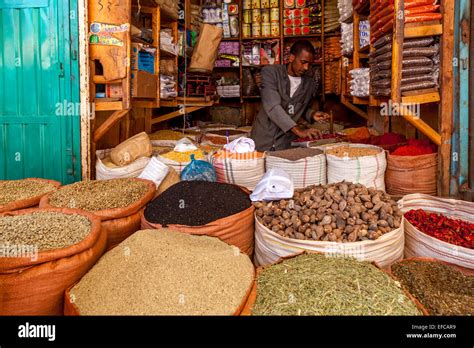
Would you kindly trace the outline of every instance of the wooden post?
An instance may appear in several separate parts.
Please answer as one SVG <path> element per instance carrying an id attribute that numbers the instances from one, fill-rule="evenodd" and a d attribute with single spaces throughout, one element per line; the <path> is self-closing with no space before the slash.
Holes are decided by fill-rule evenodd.
<path id="1" fill-rule="evenodd" d="M 393 103 L 400 104 L 402 99 L 401 94 L 401 85 L 403 62 L 404 22 L 404 0 L 394 0 L 394 28 L 392 44 L 392 53 L 391 86 L 391 99 Z M 384 132 L 388 131 L 389 121 L 390 114 L 384 121 Z"/>
<path id="2" fill-rule="evenodd" d="M 443 34 L 441 40 L 441 95 L 442 101 L 439 114 L 439 126 L 441 138 L 441 143 L 438 154 L 439 161 L 438 166 L 438 195 L 443 196 L 449 195 L 450 187 L 451 144 L 451 136 L 453 128 L 453 63 L 454 41 L 454 12 L 455 1 L 443 1 L 441 9 L 443 16 Z"/>

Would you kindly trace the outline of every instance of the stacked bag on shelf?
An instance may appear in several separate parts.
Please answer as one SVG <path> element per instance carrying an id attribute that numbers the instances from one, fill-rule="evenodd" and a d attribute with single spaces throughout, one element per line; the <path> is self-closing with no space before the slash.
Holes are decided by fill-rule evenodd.
<path id="1" fill-rule="evenodd" d="M 339 82 L 341 78 L 341 70 L 339 67 L 339 60 L 341 56 L 341 45 L 340 43 L 341 37 L 339 36 L 325 38 L 325 70 L 324 74 L 325 84 L 324 82 L 325 93 L 327 94 L 331 93 L 340 94 Z"/>
<path id="2" fill-rule="evenodd" d="M 325 33 L 327 33 L 336 30 L 340 27 L 339 18 L 339 12 L 337 4 L 337 0 L 326 0 L 325 2 L 324 13 L 324 29 Z"/>
<path id="3" fill-rule="evenodd" d="M 391 95 L 392 50 L 394 7 L 392 0 L 388 1 L 375 0 L 371 6 L 371 13 L 369 18 L 371 31 L 371 42 L 376 50 L 370 54 L 369 62 L 370 68 L 371 94 L 375 96 L 387 96 Z M 403 43 L 402 69 L 401 92 L 413 91 L 438 87 L 439 63 L 439 45 L 435 37 L 427 37 L 423 38 L 405 39 Z M 409 23 L 439 20 L 443 17 L 439 11 L 440 5 L 433 4 L 432 0 L 405 0 L 404 17 L 405 23 Z"/>
<path id="4" fill-rule="evenodd" d="M 370 81 L 369 74 L 369 68 L 359 68 L 350 70 L 351 80 L 349 83 L 350 87 L 350 92 L 352 96 L 361 97 L 369 97 L 369 85 Z"/>
<path id="5" fill-rule="evenodd" d="M 353 9 L 352 0 L 338 0 L 338 8 L 340 16 L 340 22 L 343 22 L 352 17 L 353 11 Z"/>

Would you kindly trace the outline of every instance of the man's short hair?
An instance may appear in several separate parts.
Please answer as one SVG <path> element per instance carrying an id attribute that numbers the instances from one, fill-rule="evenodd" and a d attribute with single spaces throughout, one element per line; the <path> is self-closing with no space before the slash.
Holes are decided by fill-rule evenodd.
<path id="1" fill-rule="evenodd" d="M 310 41 L 301 39 L 303 40 L 298 40 L 294 42 L 290 49 L 290 54 L 292 54 L 296 56 L 300 54 L 303 50 L 308 52 L 314 55 L 316 54 L 316 52 L 313 46 Z"/>

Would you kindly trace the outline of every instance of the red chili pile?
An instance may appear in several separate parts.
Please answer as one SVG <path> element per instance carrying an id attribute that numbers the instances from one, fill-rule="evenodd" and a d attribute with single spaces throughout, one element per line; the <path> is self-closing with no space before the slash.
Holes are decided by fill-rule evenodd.
<path id="1" fill-rule="evenodd" d="M 427 140 L 409 139 L 408 141 L 408 145 L 399 147 L 394 152 L 393 150 L 392 155 L 403 156 L 415 156 L 435 153 L 437 150 L 436 146 Z"/>
<path id="2" fill-rule="evenodd" d="M 456 219 L 452 219 L 440 214 L 426 212 L 422 209 L 418 209 L 416 210 L 411 210 L 404 214 L 405 218 L 415 227 L 422 232 L 433 237 L 448 243 L 471 249 L 474 249 L 474 224 L 467 221 Z"/>
<path id="3" fill-rule="evenodd" d="M 375 145 L 393 145 L 402 143 L 406 142 L 406 137 L 403 135 L 395 133 L 386 133 L 380 136 L 378 136 L 372 137 L 370 140 L 370 144 Z"/>

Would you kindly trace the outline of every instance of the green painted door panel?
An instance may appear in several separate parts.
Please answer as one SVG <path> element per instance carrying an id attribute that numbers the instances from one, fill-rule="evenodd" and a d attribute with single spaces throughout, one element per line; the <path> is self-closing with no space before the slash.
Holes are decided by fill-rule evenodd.
<path id="1" fill-rule="evenodd" d="M 43 0 L 39 1 L 21 0 L 0 0 L 0 179 L 18 179 L 28 177 L 39 177 L 57 180 L 65 184 L 80 180 L 80 116 L 76 114 L 68 114 L 66 110 L 78 109 L 79 91 L 77 52 L 77 0 Z"/>

